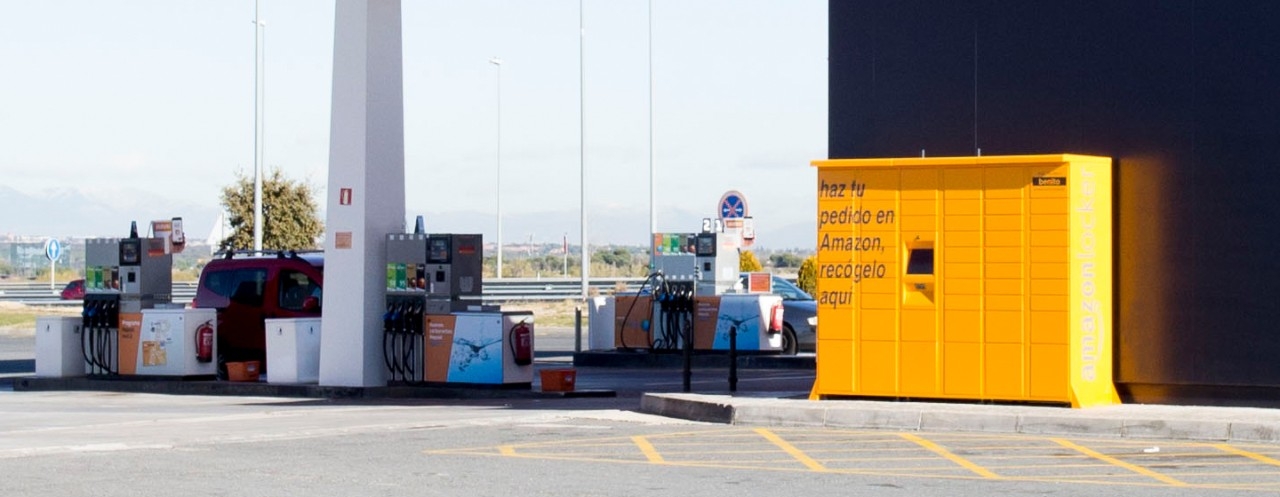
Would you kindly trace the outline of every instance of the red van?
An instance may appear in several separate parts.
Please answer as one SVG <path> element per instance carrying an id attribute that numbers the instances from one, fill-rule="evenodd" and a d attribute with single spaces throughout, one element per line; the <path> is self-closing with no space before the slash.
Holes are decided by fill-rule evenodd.
<path id="1" fill-rule="evenodd" d="M 211 261 L 202 270 L 196 295 L 192 307 L 217 309 L 218 367 L 219 377 L 225 378 L 225 363 L 252 360 L 260 361 L 262 371 L 266 371 L 265 328 L 264 319 L 316 317 L 321 315 L 321 293 L 323 278 L 323 258 L 321 253 L 299 253 L 290 251 L 272 254 L 252 254 L 232 253 Z"/>

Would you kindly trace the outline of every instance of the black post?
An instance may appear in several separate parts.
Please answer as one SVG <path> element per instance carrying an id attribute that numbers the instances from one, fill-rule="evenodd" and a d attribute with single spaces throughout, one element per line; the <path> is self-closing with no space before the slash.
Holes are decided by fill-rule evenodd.
<path id="1" fill-rule="evenodd" d="M 684 340 L 683 353 L 683 392 L 687 393 L 691 392 L 691 386 L 693 345 L 693 328 L 691 324 L 684 331 L 683 336 Z"/>
<path id="2" fill-rule="evenodd" d="M 582 352 L 582 308 L 580 304 L 575 307 L 575 352 Z"/>
<path id="3" fill-rule="evenodd" d="M 736 392 L 738 380 L 737 367 L 737 349 L 736 345 L 737 341 L 737 326 L 731 326 L 729 331 L 730 333 L 730 338 L 729 342 L 730 346 L 729 363 L 729 389 L 731 393 Z"/>

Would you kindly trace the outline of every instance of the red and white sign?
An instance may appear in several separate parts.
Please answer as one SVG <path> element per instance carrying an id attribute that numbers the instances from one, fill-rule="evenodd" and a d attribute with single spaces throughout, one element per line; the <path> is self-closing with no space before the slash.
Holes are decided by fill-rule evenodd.
<path id="1" fill-rule="evenodd" d="M 353 193 L 351 188 L 341 188 L 339 195 L 339 205 L 351 205 L 352 201 Z"/>

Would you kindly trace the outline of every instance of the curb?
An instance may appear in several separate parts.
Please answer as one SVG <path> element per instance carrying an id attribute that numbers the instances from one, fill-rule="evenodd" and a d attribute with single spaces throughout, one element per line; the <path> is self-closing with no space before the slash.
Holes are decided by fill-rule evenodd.
<path id="1" fill-rule="evenodd" d="M 1280 443 L 1280 412 L 1264 409 L 1205 409 L 1185 406 L 1156 406 L 1130 405 L 1085 409 L 1015 405 L 941 404 L 914 402 L 861 401 L 819 401 L 734 397 L 721 395 L 673 394 L 646 394 L 642 397 L 640 412 L 688 420 L 730 424 L 784 427 L 805 427 L 932 432 L 973 432 L 1055 436 L 1091 436 L 1115 438 Z M 1221 419 L 1203 419 L 1206 413 Z"/>
<path id="2" fill-rule="evenodd" d="M 573 364 L 577 367 L 620 368 L 681 368 L 683 364 L 683 356 L 677 353 L 624 352 L 603 351 L 587 351 L 573 353 Z M 742 369 L 783 369 L 816 370 L 816 361 L 813 356 L 786 356 L 763 354 L 750 354 L 744 353 L 737 357 L 738 367 Z M 730 361 L 727 353 L 697 353 L 692 358 L 692 368 L 728 368 Z"/>
<path id="3" fill-rule="evenodd" d="M 153 380 L 146 381 L 116 379 L 19 377 L 12 379 L 12 388 L 16 391 L 98 391 L 179 395 L 244 396 L 334 399 L 528 399 L 616 397 L 616 391 L 595 389 L 558 392 L 544 392 L 531 389 L 527 385 L 507 386 L 431 386 L 341 387 L 296 384 L 272 384 L 260 382 Z"/>

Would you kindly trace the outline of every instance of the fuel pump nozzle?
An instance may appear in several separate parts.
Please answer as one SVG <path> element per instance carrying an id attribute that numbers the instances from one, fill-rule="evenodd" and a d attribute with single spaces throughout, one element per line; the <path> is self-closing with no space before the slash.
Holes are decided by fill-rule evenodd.
<path id="1" fill-rule="evenodd" d="M 386 312 L 383 317 L 384 325 L 383 345 L 384 361 L 394 380 L 398 367 L 396 360 L 395 347 L 395 336 L 396 332 L 395 325 L 398 302 L 392 299 L 388 299 Z"/>

